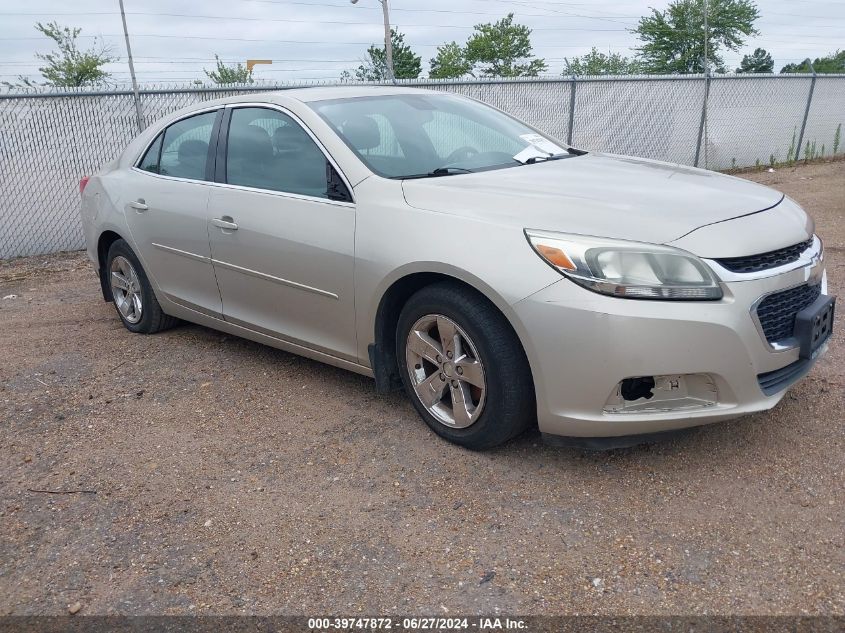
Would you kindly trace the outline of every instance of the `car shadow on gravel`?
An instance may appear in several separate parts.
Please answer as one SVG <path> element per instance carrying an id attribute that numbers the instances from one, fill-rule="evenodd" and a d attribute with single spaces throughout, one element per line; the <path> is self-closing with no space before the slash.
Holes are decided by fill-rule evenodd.
<path id="1" fill-rule="evenodd" d="M 537 463 L 550 462 L 568 467 L 579 463 L 592 467 L 599 466 L 610 474 L 622 466 L 635 467 L 639 465 L 661 463 L 660 467 L 686 469 L 692 465 L 707 462 L 728 465 L 735 460 L 744 461 L 757 458 L 762 450 L 770 450 L 775 446 L 798 445 L 802 439 L 794 437 L 792 425 L 784 422 L 799 415 L 790 407 L 800 398 L 787 396 L 788 402 L 782 402 L 769 412 L 750 414 L 739 418 L 667 432 L 633 445 L 619 448 L 588 448 L 577 445 L 566 445 L 570 438 L 546 442 L 536 426 L 504 445 L 486 452 L 498 459 L 512 459 L 523 461 L 527 458 L 534 459 Z"/>
<path id="2" fill-rule="evenodd" d="M 209 344 L 214 347 L 214 359 L 220 371 L 260 372 L 280 387 L 304 388 L 304 380 L 318 385 L 322 405 L 331 408 L 331 403 L 348 407 L 355 411 L 323 425 L 319 433 L 329 441 L 335 440 L 347 445 L 369 441 L 400 444 L 412 438 L 427 442 L 446 452 L 474 453 L 466 449 L 449 444 L 429 430 L 415 412 L 403 390 L 378 395 L 371 378 L 255 342 L 198 325 L 184 323 L 164 336 L 180 338 L 183 349 L 195 344 L 198 349 L 187 355 L 197 358 Z M 728 460 L 742 456 L 756 444 L 789 441 L 772 417 L 802 397 L 792 394 L 772 411 L 749 415 L 736 419 L 664 433 L 635 445 L 623 448 L 595 449 L 547 443 L 536 426 L 504 445 L 482 452 L 492 458 L 579 463 L 593 465 L 606 463 L 627 464 L 676 458 L 684 462 L 705 452 L 709 459 Z M 372 406 L 389 413 L 389 422 L 385 425 L 385 416 L 369 410 Z M 804 388 L 800 385 L 794 389 L 798 395 Z M 303 380 L 303 384 L 285 384 Z"/>

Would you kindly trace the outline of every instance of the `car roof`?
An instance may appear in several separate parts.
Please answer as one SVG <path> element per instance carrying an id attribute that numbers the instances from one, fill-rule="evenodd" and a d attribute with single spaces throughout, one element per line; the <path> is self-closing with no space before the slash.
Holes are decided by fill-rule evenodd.
<path id="1" fill-rule="evenodd" d="M 405 94 L 440 94 L 430 90 L 397 86 L 368 86 L 355 85 L 351 86 L 325 86 L 249 92 L 202 102 L 182 109 L 188 111 L 205 108 L 212 106 L 246 102 L 258 102 L 275 103 L 281 105 L 288 105 L 292 100 L 306 103 L 345 98 Z"/>
<path id="2" fill-rule="evenodd" d="M 335 99 L 404 94 L 413 94 L 442 95 L 446 93 L 425 89 L 396 86 L 381 86 L 352 85 L 348 86 L 321 86 L 265 91 L 261 90 L 199 102 L 179 109 L 158 120 L 156 126 L 160 123 L 169 123 L 193 112 L 223 105 L 237 103 L 271 103 L 284 106 L 290 106 L 291 102 L 309 103 Z"/>
<path id="3" fill-rule="evenodd" d="M 346 98 L 403 94 L 431 94 L 431 90 L 397 86 L 319 86 L 271 92 L 269 95 L 291 98 L 306 102 L 310 102 Z"/>

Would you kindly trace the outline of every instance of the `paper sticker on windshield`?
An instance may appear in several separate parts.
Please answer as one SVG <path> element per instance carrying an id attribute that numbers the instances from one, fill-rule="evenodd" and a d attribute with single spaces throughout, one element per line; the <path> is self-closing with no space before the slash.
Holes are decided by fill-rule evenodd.
<path id="1" fill-rule="evenodd" d="M 539 134 L 525 134 L 520 136 L 520 138 L 528 143 L 532 146 L 544 152 L 551 154 L 558 154 L 564 152 L 564 149 Z"/>
<path id="2" fill-rule="evenodd" d="M 529 145 L 512 157 L 513 159 L 523 164 L 527 163 L 531 159 L 549 159 L 549 153 L 541 150 L 532 145 Z"/>

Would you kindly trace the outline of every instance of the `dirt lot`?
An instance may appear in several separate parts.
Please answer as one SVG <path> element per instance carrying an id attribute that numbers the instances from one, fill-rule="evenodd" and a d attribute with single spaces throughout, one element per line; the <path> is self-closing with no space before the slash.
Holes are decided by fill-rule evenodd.
<path id="1" fill-rule="evenodd" d="M 191 324 L 154 337 L 133 336 L 122 327 L 111 305 L 101 301 L 93 271 L 80 253 L 0 263 L 0 297 L 0 307 L 0 614 L 60 614 L 78 600 L 83 614 L 238 613 L 428 613 L 845 614 L 845 324 L 840 313 L 836 335 L 827 358 L 771 413 L 699 429 L 661 444 L 602 453 L 543 446 L 536 431 L 490 453 L 472 453 L 437 440 L 401 395 L 376 396 L 368 379 Z M 845 162 L 750 175 L 790 194 L 813 214 L 826 241 L 831 291 L 843 295 L 845 268 Z"/>

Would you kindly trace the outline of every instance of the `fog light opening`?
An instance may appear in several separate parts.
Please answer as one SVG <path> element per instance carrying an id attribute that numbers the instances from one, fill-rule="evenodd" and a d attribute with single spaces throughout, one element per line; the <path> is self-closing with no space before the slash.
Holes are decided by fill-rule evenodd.
<path id="1" fill-rule="evenodd" d="M 606 402 L 602 412 L 609 414 L 630 413 L 644 414 L 662 412 L 694 410 L 718 405 L 719 396 L 715 378 L 708 374 L 672 374 L 634 377 L 623 379 L 615 385 Z"/>
<path id="2" fill-rule="evenodd" d="M 653 390 L 656 384 L 653 376 L 638 377 L 628 378 L 621 381 L 620 390 L 622 398 L 626 401 L 633 401 L 643 398 L 647 400 L 654 396 Z"/>

